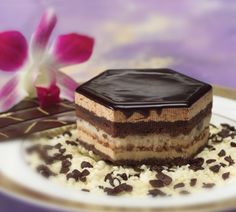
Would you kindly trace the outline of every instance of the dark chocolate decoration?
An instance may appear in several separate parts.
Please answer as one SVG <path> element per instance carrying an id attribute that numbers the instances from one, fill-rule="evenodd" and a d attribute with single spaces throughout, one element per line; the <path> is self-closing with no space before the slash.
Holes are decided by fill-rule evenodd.
<path id="1" fill-rule="evenodd" d="M 192 187 L 196 185 L 197 181 L 197 179 L 196 178 L 192 178 L 190 181 L 190 186 Z"/>
<path id="2" fill-rule="evenodd" d="M 78 146 L 78 145 L 76 142 L 72 141 L 66 140 L 66 144 L 69 145 L 74 146 Z"/>
<path id="3" fill-rule="evenodd" d="M 67 159 L 63 160 L 62 163 L 60 173 L 64 173 L 64 174 L 69 172 L 70 168 L 70 166 L 73 164 Z"/>
<path id="4" fill-rule="evenodd" d="M 217 160 L 215 159 L 209 159 L 205 161 L 207 162 L 205 163 L 209 164 L 213 163 Z"/>
<path id="5" fill-rule="evenodd" d="M 235 163 L 231 156 L 227 156 L 223 158 L 225 159 L 224 160 L 228 162 L 230 167 L 232 165 L 234 164 L 235 164 Z"/>
<path id="6" fill-rule="evenodd" d="M 152 186 L 153 187 L 160 188 L 165 186 L 164 182 L 160 180 L 150 180 L 149 182 Z"/>
<path id="7" fill-rule="evenodd" d="M 217 165 L 212 166 L 209 168 L 212 172 L 217 173 L 218 173 L 221 167 L 221 166 L 217 164 Z"/>
<path id="8" fill-rule="evenodd" d="M 160 180 L 167 186 L 171 184 L 172 180 L 173 179 L 169 176 L 161 172 L 160 172 L 156 174 L 156 178 L 159 180 Z"/>
<path id="9" fill-rule="evenodd" d="M 68 179 L 72 178 L 76 181 L 78 181 L 81 175 L 81 172 L 79 170 L 75 169 L 74 170 L 66 175 L 67 180 L 70 180 Z"/>
<path id="10" fill-rule="evenodd" d="M 218 154 L 219 157 L 222 157 L 226 155 L 226 154 L 225 150 L 222 149 Z"/>
<path id="11" fill-rule="evenodd" d="M 228 166 L 224 163 L 220 162 L 219 164 L 223 167 L 224 167 Z"/>
<path id="12" fill-rule="evenodd" d="M 50 168 L 44 165 L 39 165 L 36 169 L 41 175 L 47 178 L 51 176 L 55 176 L 56 174 L 49 169 Z"/>
<path id="13" fill-rule="evenodd" d="M 230 172 L 227 172 L 222 174 L 222 178 L 223 180 L 227 180 L 229 178 Z"/>
<path id="14" fill-rule="evenodd" d="M 159 196 L 166 196 L 166 194 L 162 191 L 158 189 L 153 189 L 148 191 L 148 195 L 150 195 L 154 197 Z"/>
<path id="15" fill-rule="evenodd" d="M 81 167 L 82 169 L 87 168 L 93 168 L 93 167 L 89 162 L 85 161 L 84 160 L 81 164 Z"/>
<path id="16" fill-rule="evenodd" d="M 236 131 L 236 128 L 235 127 L 230 125 L 226 123 L 222 123 L 221 126 L 226 129 L 230 131 Z"/>
<path id="17" fill-rule="evenodd" d="M 123 183 L 113 188 L 107 188 L 109 187 L 104 188 L 104 192 L 105 192 L 109 195 L 116 195 L 122 192 L 130 192 L 134 189 L 133 188 L 132 186 L 125 183 Z"/>
<path id="18" fill-rule="evenodd" d="M 0 141 L 6 139 L 19 137 L 46 130 L 64 126 L 72 124 L 75 124 L 75 119 L 76 121 L 74 110 L 74 103 L 70 102 L 66 100 L 62 100 L 56 104 L 52 107 L 44 108 L 40 108 L 39 104 L 37 99 L 26 99 L 21 102 L 12 109 L 1 114 L 0 119 Z"/>
<path id="19" fill-rule="evenodd" d="M 204 159 L 202 158 L 192 158 L 194 159 L 190 160 L 189 165 L 189 169 L 191 169 L 195 171 L 202 170 L 204 169 L 202 166 L 204 162 Z"/>
<path id="20" fill-rule="evenodd" d="M 185 186 L 185 184 L 183 183 L 179 183 L 174 185 L 174 189 L 181 188 Z"/>
<path id="21" fill-rule="evenodd" d="M 116 175 L 120 177 L 125 181 L 129 180 L 128 179 L 128 177 L 126 173 L 121 173 L 123 174 L 118 174 Z"/>
<path id="22" fill-rule="evenodd" d="M 230 145 L 232 147 L 236 147 L 236 143 L 235 142 L 231 142 Z"/>
<path id="23" fill-rule="evenodd" d="M 215 183 L 203 183 L 203 186 L 201 187 L 206 188 L 211 188 L 215 186 Z"/>
<path id="24" fill-rule="evenodd" d="M 182 195 L 186 195 L 190 194 L 190 192 L 185 190 L 183 190 L 178 193 Z"/>
<path id="25" fill-rule="evenodd" d="M 81 191 L 87 192 L 91 192 L 90 191 L 89 189 L 81 189 Z"/>
<path id="26" fill-rule="evenodd" d="M 126 110 L 127 109 L 153 108 L 176 107 L 189 107 L 212 88 L 210 85 L 169 69 L 124 69 L 122 70 L 108 70 L 104 72 L 77 88 L 77 92 L 100 103 L 110 108 Z"/>

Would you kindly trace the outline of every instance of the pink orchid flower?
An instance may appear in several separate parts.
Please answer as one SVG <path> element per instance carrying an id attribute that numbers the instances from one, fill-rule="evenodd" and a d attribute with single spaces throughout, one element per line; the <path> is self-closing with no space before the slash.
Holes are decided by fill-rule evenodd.
<path id="1" fill-rule="evenodd" d="M 75 33 L 72 33 L 58 36 L 50 48 L 48 46 L 49 38 L 57 22 L 57 18 L 53 10 L 49 9 L 43 15 L 35 31 L 32 36 L 29 47 L 25 38 L 19 31 L 8 31 L 0 33 L 0 71 L 13 75 L 11 79 L 0 88 L 0 112 L 6 111 L 26 97 L 38 97 L 41 104 L 43 106 L 51 105 L 59 101 L 59 97 L 73 101 L 75 88 L 78 86 L 77 82 L 67 75 L 59 70 L 61 68 L 69 65 L 78 64 L 87 61 L 92 54 L 94 42 L 93 38 Z"/>

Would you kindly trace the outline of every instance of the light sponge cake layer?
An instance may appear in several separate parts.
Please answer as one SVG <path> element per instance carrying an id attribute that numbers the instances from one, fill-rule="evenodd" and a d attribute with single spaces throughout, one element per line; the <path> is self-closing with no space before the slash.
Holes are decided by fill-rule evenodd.
<path id="1" fill-rule="evenodd" d="M 109 121 L 114 122 L 124 123 L 125 122 L 134 123 L 142 121 L 146 122 L 151 121 L 157 121 L 170 122 L 190 120 L 206 107 L 208 105 L 212 102 L 212 90 L 210 90 L 202 97 L 197 101 L 189 108 L 185 107 L 186 108 L 173 108 L 151 109 L 143 109 L 138 112 L 131 112 L 127 117 L 127 112 L 124 110 L 115 110 L 98 103 L 87 97 L 79 93 L 75 93 L 75 101 L 76 105 L 87 110 L 89 112 L 100 118 L 103 118 Z M 147 110 L 146 114 L 143 113 Z"/>

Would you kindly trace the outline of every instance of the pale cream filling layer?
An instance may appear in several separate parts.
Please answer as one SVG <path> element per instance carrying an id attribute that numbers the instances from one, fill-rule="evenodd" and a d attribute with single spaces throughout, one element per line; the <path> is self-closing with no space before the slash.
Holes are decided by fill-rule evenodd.
<path id="1" fill-rule="evenodd" d="M 201 111 L 211 102 L 212 102 L 212 89 L 197 101 L 189 108 L 163 108 L 161 112 L 162 113 L 159 113 L 154 110 L 150 110 L 150 113 L 148 117 L 145 117 L 141 114 L 137 112 L 134 112 L 128 119 L 121 111 L 117 110 L 113 110 L 102 105 L 78 93 L 75 94 L 75 100 L 76 104 L 94 113 L 97 117 L 102 117 L 113 122 L 128 122 L 151 121 L 165 121 L 172 122 L 180 120 L 189 120 L 199 113 Z"/>
<path id="2" fill-rule="evenodd" d="M 210 116 L 205 117 L 197 126 L 193 128 L 191 132 L 187 135 L 181 134 L 175 137 L 173 137 L 168 134 L 163 134 L 165 133 L 159 134 L 137 135 L 129 135 L 124 138 L 120 138 L 118 137 L 114 138 L 102 130 L 95 127 L 89 123 L 81 119 L 77 119 L 77 126 L 79 133 L 79 138 L 84 141 L 93 139 L 93 140 L 103 144 L 104 146 L 108 146 L 113 149 L 121 150 L 128 147 L 137 148 L 144 146 L 148 148 L 152 148 L 153 151 L 157 151 L 158 149 L 169 148 L 174 148 L 188 146 L 190 141 L 193 141 L 195 137 L 197 137 L 203 130 L 209 126 Z"/>

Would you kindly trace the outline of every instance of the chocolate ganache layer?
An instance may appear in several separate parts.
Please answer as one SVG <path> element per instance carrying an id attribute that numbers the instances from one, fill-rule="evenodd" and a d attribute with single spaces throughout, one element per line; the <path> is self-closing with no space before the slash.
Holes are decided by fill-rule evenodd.
<path id="1" fill-rule="evenodd" d="M 115 109 L 130 109 L 126 111 L 128 115 L 131 109 L 152 108 L 179 107 L 189 107 L 206 93 L 212 89 L 210 85 L 169 69 L 127 69 L 123 70 L 107 70 L 79 87 L 76 92 L 81 94 L 107 107 Z"/>

